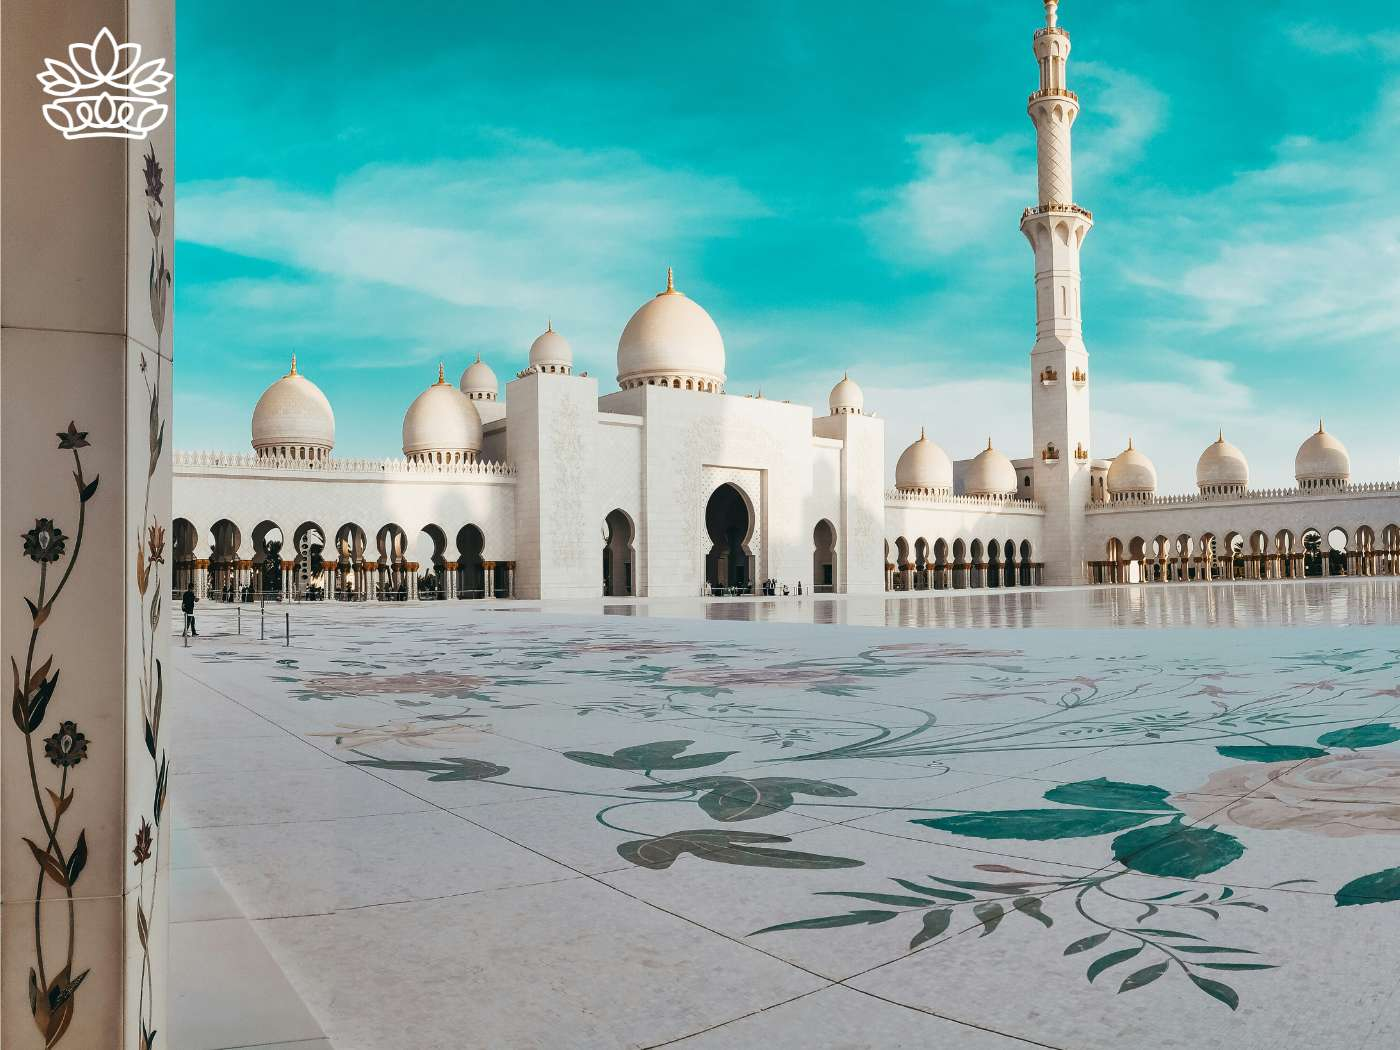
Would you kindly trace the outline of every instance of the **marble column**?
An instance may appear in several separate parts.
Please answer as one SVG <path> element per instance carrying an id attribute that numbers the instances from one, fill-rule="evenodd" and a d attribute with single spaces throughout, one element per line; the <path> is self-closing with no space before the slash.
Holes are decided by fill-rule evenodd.
<path id="1" fill-rule="evenodd" d="M 170 384 L 172 366 L 173 114 L 148 139 L 66 138 L 43 117 L 49 98 L 36 78 L 48 59 L 69 60 L 69 45 L 96 42 L 95 66 L 113 68 L 119 43 L 141 44 L 144 60 L 173 60 L 172 0 L 71 0 L 0 5 L 0 473 L 5 483 L 0 508 L 0 660 L 12 698 L 0 723 L 0 1045 L 9 1050 L 141 1050 L 166 1047 L 170 731 L 166 718 L 175 684 L 168 660 L 171 579 Z"/>
<path id="2" fill-rule="evenodd" d="M 483 562 L 484 576 L 484 589 L 482 599 L 492 599 L 495 595 L 495 570 L 496 562 Z"/>
<path id="3" fill-rule="evenodd" d="M 505 562 L 507 574 L 507 593 L 506 598 L 515 599 L 515 561 Z"/>

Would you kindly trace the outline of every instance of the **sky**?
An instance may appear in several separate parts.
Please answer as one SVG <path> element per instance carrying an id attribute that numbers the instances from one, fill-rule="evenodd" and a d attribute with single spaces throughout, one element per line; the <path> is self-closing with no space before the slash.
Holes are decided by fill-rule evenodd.
<path id="1" fill-rule="evenodd" d="M 1044 21 L 1039 0 L 891 0 L 875 6 L 813 0 L 615 1 L 605 4 L 432 0 L 292 5 L 206 0 L 181 6 L 177 42 L 176 446 L 247 451 L 252 405 L 292 356 L 335 406 L 338 456 L 397 456 L 403 411 L 444 365 L 456 377 L 480 353 L 506 384 L 549 319 L 573 344 L 576 366 L 615 390 L 616 339 L 633 311 L 663 287 L 665 270 L 714 317 L 727 343 L 727 390 L 825 406 L 829 389 L 847 369 L 887 427 L 887 469 L 922 427 L 956 459 L 976 454 L 989 434 L 1008 455 L 1030 455 L 1029 354 L 1034 332 L 1031 252 L 1017 228 L 1021 209 L 1035 202 L 1034 138 L 1024 101 L 1038 83 L 1030 36 Z M 1192 490 L 1196 458 L 1220 429 L 1250 457 L 1253 487 L 1292 485 L 1292 455 L 1320 418 L 1351 449 L 1354 481 L 1396 478 L 1395 371 L 1400 325 L 1400 22 L 1383 0 L 1338 3 L 1062 0 L 1059 19 L 1073 39 L 1069 81 L 1082 100 L 1075 135 L 1076 200 L 1096 217 L 1082 256 L 1095 457 L 1111 458 L 1132 438 L 1157 464 L 1160 493 Z"/>

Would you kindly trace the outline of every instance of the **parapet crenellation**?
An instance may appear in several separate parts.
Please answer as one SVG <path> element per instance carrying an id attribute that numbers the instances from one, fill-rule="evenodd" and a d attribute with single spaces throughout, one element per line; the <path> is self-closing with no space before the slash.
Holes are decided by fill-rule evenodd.
<path id="1" fill-rule="evenodd" d="M 237 453 L 213 451 L 174 451 L 172 462 L 177 471 L 188 470 L 291 471 L 303 474 L 346 473 L 396 475 L 435 475 L 514 478 L 516 468 L 508 463 L 481 460 L 450 463 L 411 461 L 406 458 L 330 458 L 316 462 L 290 457 L 262 456 L 252 453 Z"/>
<path id="2" fill-rule="evenodd" d="M 1044 513 L 1044 506 L 1036 502 L 1015 497 L 964 495 L 925 495 L 891 489 L 885 493 L 886 504 L 890 503 L 936 509 L 953 509 L 1002 510 L 1020 512 Z"/>
<path id="3" fill-rule="evenodd" d="M 1314 500 L 1335 499 L 1342 496 L 1371 494 L 1382 495 L 1400 495 L 1400 481 L 1348 483 L 1332 487 L 1304 489 L 1297 487 L 1255 489 L 1229 495 L 1206 495 L 1194 493 L 1145 497 L 1121 502 L 1092 502 L 1086 505 L 1086 512 L 1095 514 L 1136 511 L 1148 507 L 1179 506 L 1219 506 L 1225 504 L 1299 499 Z"/>

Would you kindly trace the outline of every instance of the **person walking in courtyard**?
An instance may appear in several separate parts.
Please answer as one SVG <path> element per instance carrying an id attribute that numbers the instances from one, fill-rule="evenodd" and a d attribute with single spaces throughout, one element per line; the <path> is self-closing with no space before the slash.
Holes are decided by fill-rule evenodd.
<path id="1" fill-rule="evenodd" d="M 192 588 L 187 586 L 181 598 L 181 605 L 184 616 L 184 630 L 181 637 L 192 634 L 198 638 L 198 634 L 195 624 L 195 606 L 197 599 Z"/>

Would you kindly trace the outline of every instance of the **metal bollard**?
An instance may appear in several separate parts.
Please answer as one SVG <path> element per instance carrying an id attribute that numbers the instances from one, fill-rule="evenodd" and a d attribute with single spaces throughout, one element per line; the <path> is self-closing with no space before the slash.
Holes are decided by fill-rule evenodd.
<path id="1" fill-rule="evenodd" d="M 265 603 L 260 612 L 260 640 L 265 640 Z"/>
<path id="2" fill-rule="evenodd" d="M 286 646 L 290 647 L 290 614 L 287 612 L 286 617 L 285 632 L 286 642 Z"/>
<path id="3" fill-rule="evenodd" d="M 237 633 L 241 636 L 241 605 L 236 608 L 237 616 Z"/>

